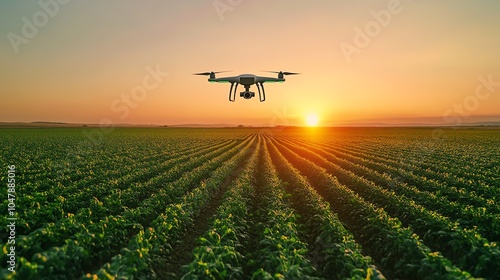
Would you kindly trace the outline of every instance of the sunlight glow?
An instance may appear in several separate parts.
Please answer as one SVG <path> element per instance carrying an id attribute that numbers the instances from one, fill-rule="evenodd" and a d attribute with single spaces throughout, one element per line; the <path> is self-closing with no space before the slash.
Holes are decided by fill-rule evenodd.
<path id="1" fill-rule="evenodd" d="M 306 121 L 307 125 L 313 127 L 317 125 L 319 121 L 319 119 L 317 115 L 313 113 L 306 115 Z"/>

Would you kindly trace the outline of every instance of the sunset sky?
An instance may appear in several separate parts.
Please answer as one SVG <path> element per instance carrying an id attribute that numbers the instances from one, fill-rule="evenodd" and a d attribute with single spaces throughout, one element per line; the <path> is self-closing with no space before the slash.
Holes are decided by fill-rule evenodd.
<path id="1" fill-rule="evenodd" d="M 106 118 L 114 123 L 149 124 L 212 124 L 217 123 L 259 125 L 285 124 L 304 125 L 308 115 L 316 115 L 321 125 L 363 122 L 434 122 L 451 123 L 458 115 L 464 122 L 480 117 L 484 120 L 500 121 L 500 0 L 400 0 L 342 0 L 309 1 L 217 0 L 177 1 L 151 0 L 140 1 L 122 0 L 41 0 L 37 1 L 0 1 L 0 8 L 0 105 L 0 122 L 16 122 L 47 121 L 81 123 L 97 123 Z M 236 103 L 228 102 L 229 85 L 208 83 L 206 77 L 191 75 L 196 72 L 234 70 L 219 77 L 249 73 L 271 76 L 258 70 L 280 70 L 303 73 L 296 76 L 288 76 L 286 83 L 266 84 L 267 102 L 237 98 Z"/>

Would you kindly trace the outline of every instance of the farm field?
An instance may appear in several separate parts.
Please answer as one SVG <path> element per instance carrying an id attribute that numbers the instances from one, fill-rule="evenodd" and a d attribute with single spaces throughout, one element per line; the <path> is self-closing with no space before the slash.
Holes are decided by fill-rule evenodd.
<path id="1" fill-rule="evenodd" d="M 27 279 L 355 279 L 500 279 L 500 129 L 486 128 L 236 128 L 193 129 L 183 128 L 119 128 L 103 133 L 97 128 L 0 129 L 0 160 L 2 184 L 7 185 L 9 166 L 15 165 L 15 215 L 15 274 L 9 271 L 6 264 L 12 259 L 9 238 L 8 192 L 2 187 L 0 234 L 2 245 L 0 278 Z"/>

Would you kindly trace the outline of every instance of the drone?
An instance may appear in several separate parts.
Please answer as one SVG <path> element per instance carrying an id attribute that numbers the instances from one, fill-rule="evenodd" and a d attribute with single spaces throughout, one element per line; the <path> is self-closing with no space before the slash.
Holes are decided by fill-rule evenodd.
<path id="1" fill-rule="evenodd" d="M 258 89 L 259 97 L 260 102 L 264 102 L 266 99 L 264 87 L 264 82 L 270 83 L 281 82 L 279 83 L 285 82 L 284 75 L 296 75 L 301 73 L 286 72 L 280 71 L 262 71 L 264 72 L 277 73 L 279 78 L 257 76 L 253 74 L 243 74 L 236 76 L 228 77 L 216 78 L 215 74 L 227 72 L 231 71 L 223 71 L 215 72 L 211 72 L 196 73 L 193 75 L 200 75 L 209 76 L 208 82 L 227 83 L 231 83 L 229 94 L 229 101 L 234 102 L 236 98 L 236 93 L 238 85 L 241 84 L 245 87 L 245 91 L 240 92 L 240 97 L 243 97 L 245 99 L 250 99 L 255 97 L 255 92 L 250 92 L 250 85 L 256 84 Z"/>

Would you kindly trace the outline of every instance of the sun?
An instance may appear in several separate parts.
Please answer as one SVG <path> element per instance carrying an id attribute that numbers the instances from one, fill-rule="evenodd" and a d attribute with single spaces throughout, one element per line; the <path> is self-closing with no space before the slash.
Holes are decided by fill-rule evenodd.
<path id="1" fill-rule="evenodd" d="M 313 127 L 318 125 L 319 119 L 317 115 L 312 113 L 306 116 L 306 122 L 308 126 Z"/>

